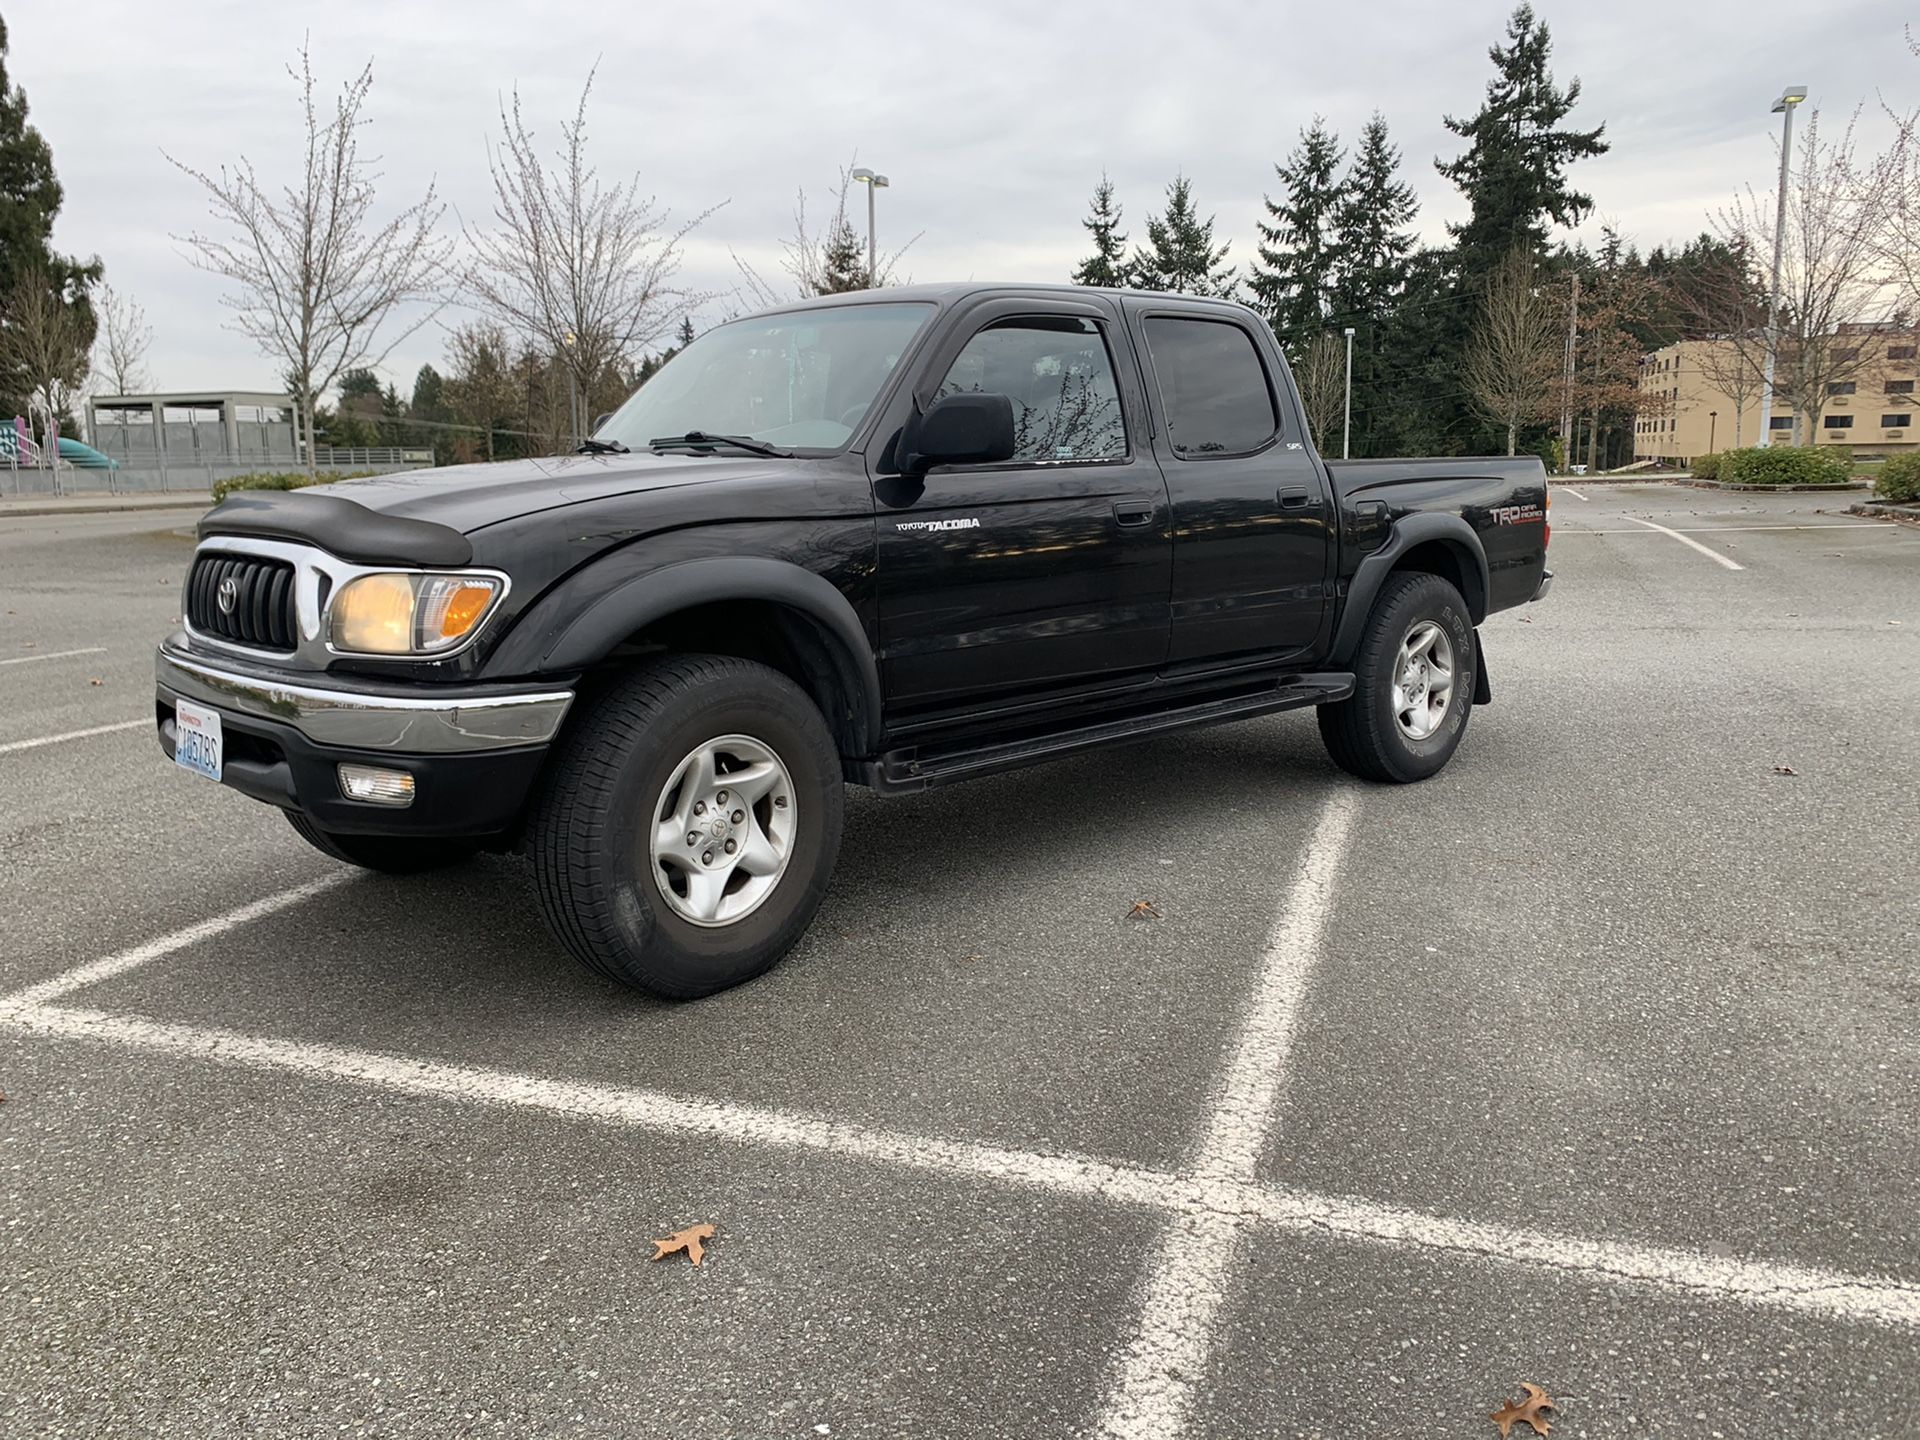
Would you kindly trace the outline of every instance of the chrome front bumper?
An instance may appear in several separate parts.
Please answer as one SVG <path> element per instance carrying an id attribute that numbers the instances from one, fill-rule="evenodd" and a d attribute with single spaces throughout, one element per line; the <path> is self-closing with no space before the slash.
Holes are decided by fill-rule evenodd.
<path id="1" fill-rule="evenodd" d="M 1544 571 L 1537 590 L 1531 598 L 1531 602 L 1537 602 L 1545 598 L 1548 594 L 1554 578 L 1553 571 Z"/>
<path id="2" fill-rule="evenodd" d="M 161 700 L 183 697 L 224 711 L 289 725 L 315 744 L 346 749 L 391 751 L 397 754 L 458 754 L 543 744 L 553 740 L 572 701 L 573 691 L 560 688 L 451 687 L 446 698 L 372 688 L 331 687 L 318 683 L 294 682 L 227 663 L 210 663 L 168 643 L 156 653 L 156 683 Z"/>

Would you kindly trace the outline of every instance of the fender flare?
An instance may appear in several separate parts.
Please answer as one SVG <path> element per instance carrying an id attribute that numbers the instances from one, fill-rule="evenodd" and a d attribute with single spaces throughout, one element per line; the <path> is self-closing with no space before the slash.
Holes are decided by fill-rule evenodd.
<path id="1" fill-rule="evenodd" d="M 1452 514 L 1416 513 L 1397 520 L 1385 545 L 1363 558 L 1350 583 L 1332 647 L 1331 663 L 1348 665 L 1357 649 L 1378 592 L 1401 557 L 1414 548 L 1433 541 L 1443 542 L 1460 558 L 1463 571 L 1478 580 L 1478 593 L 1466 595 L 1470 618 L 1476 626 L 1485 619 L 1489 584 L 1488 567 L 1484 549 L 1475 530 L 1462 518 Z"/>
<path id="2" fill-rule="evenodd" d="M 553 673 L 582 669 L 604 659 L 621 641 L 656 620 L 699 605 L 728 601 L 765 602 L 787 607 L 815 623 L 826 635 L 844 691 L 858 712 L 853 716 L 855 732 L 871 745 L 880 734 L 883 706 L 878 664 L 865 628 L 849 600 L 830 580 L 790 562 L 767 557 L 731 556 L 691 559 L 622 576 L 620 563 L 592 566 L 545 597 L 513 627 L 489 662 L 522 673 Z"/>

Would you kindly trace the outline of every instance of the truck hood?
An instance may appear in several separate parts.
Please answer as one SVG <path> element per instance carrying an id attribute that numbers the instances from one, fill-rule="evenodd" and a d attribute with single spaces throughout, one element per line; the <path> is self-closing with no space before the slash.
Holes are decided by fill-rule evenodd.
<path id="1" fill-rule="evenodd" d="M 330 483 L 296 493 L 337 496 L 372 511 L 399 518 L 426 521 L 468 534 L 493 524 L 584 501 L 690 485 L 759 478 L 795 462 L 776 458 L 664 455 L 648 453 L 568 456 L 447 467 Z"/>

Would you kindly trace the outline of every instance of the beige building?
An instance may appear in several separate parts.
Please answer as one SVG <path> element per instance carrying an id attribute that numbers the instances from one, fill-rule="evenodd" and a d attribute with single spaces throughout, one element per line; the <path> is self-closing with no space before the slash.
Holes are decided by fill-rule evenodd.
<path id="1" fill-rule="evenodd" d="M 1730 341 L 1682 341 L 1649 354 L 1642 361 L 1639 391 L 1647 398 L 1634 424 L 1634 459 L 1689 462 L 1696 457 L 1759 442 L 1761 383 Z M 1915 383 L 1920 380 L 1920 332 L 1849 325 L 1835 338 L 1844 356 L 1850 340 L 1858 339 L 1857 369 L 1846 380 L 1830 384 L 1817 431 L 1809 437 L 1803 424 L 1798 432 L 1801 444 L 1849 445 L 1859 457 L 1910 452 L 1920 447 L 1920 406 Z M 1771 430 L 1774 444 L 1793 443 L 1797 416 L 1776 398 Z"/>

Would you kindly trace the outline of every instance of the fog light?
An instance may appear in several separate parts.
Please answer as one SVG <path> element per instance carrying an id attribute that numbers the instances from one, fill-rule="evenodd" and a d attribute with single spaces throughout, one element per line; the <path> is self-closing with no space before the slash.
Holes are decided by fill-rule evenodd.
<path id="1" fill-rule="evenodd" d="M 341 790 L 348 798 L 375 804 L 405 808 L 412 803 L 415 793 L 415 777 L 407 772 L 355 764 L 342 763 L 337 767 Z"/>

